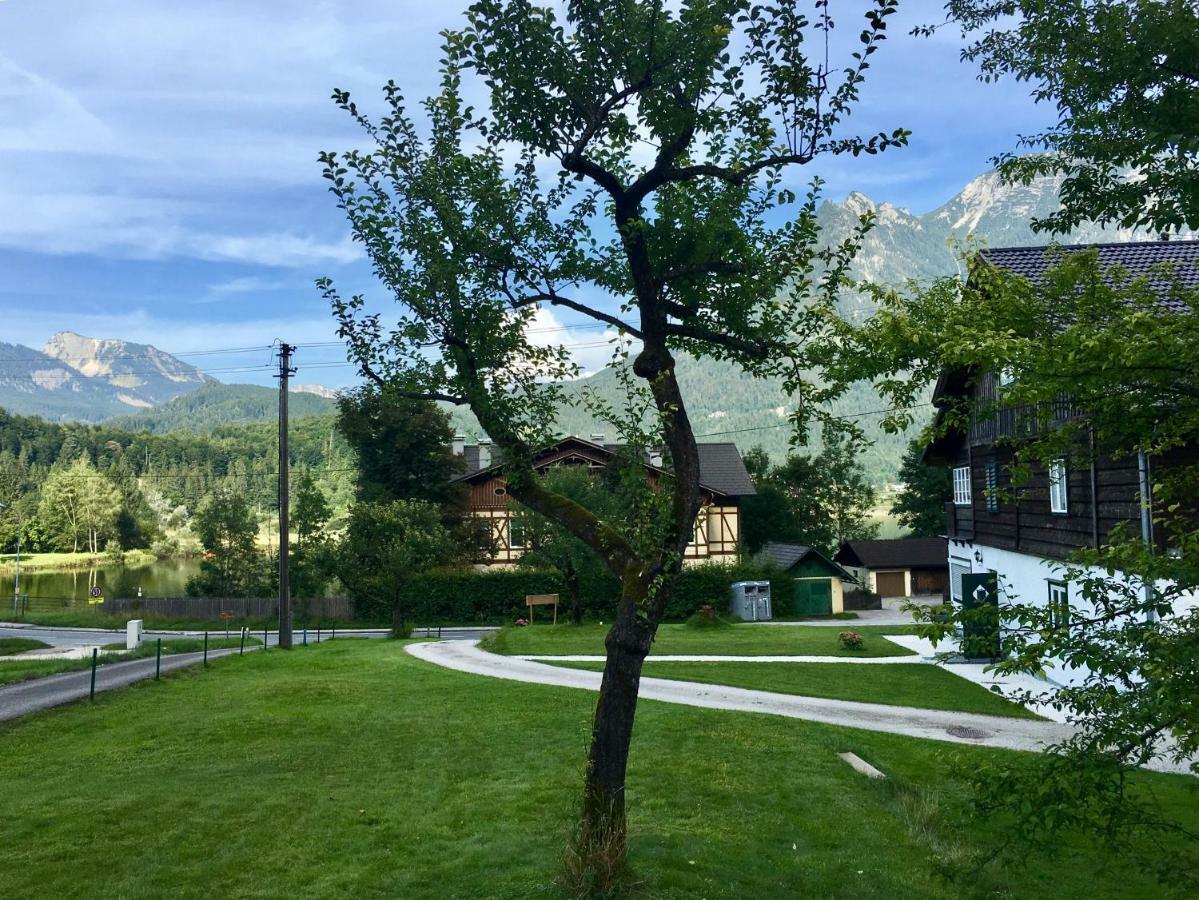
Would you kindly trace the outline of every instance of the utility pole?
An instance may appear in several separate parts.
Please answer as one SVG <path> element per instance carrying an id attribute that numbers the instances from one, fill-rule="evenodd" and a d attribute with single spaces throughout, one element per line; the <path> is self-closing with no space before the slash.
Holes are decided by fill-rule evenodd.
<path id="1" fill-rule="evenodd" d="M 289 650 L 292 646 L 292 629 L 291 602 L 289 586 L 289 525 L 288 520 L 289 506 L 288 397 L 288 379 L 295 371 L 290 365 L 293 347 L 285 342 L 280 344 L 280 378 L 278 440 L 279 444 L 278 487 L 279 511 L 279 647 Z"/>

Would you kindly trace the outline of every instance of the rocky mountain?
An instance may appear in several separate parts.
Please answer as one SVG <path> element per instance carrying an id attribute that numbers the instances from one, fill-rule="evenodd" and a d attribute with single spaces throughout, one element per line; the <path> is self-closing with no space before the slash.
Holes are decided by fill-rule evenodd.
<path id="1" fill-rule="evenodd" d="M 151 346 L 124 341 L 94 339 L 68 331 L 53 335 L 41 351 L 15 344 L 0 344 L 0 406 L 14 413 L 40 416 L 54 421 L 67 420 L 98 421 L 136 409 L 149 408 L 214 381 L 197 369 Z"/>

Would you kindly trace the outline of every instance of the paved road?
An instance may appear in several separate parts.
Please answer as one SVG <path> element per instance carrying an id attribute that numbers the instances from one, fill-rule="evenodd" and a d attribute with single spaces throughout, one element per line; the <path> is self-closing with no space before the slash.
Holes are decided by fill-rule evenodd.
<path id="1" fill-rule="evenodd" d="M 71 628 L 0 622 L 0 637 L 32 638 L 57 647 L 82 647 L 124 642 L 125 629 Z M 414 637 L 438 637 L 442 635 L 459 639 L 478 640 L 495 629 L 486 627 L 420 629 L 414 632 Z M 162 639 L 166 640 L 202 636 L 203 631 L 176 631 L 154 630 L 143 633 L 146 640 Z M 389 634 L 386 629 L 339 629 L 335 635 L 342 637 L 382 638 Z M 298 646 L 304 642 L 304 629 L 295 629 L 293 633 L 293 643 Z M 267 644 L 272 647 L 278 643 L 278 630 L 267 632 Z M 316 642 L 318 634 L 314 628 L 307 633 L 308 642 Z M 223 628 L 209 631 L 211 637 L 225 637 Z M 330 638 L 330 630 L 322 628 L 319 635 L 322 641 Z M 260 630 L 249 633 L 261 641 L 264 633 Z M 234 629 L 229 632 L 232 637 L 239 633 Z"/>
<path id="2" fill-rule="evenodd" d="M 84 699 L 89 695 L 91 674 L 89 670 L 60 674 L 0 687 L 0 721 L 10 720 L 30 712 Z M 62 628 L 5 623 L 0 623 L 0 637 L 25 637 L 40 640 L 56 647 L 89 647 L 118 642 L 123 639 L 124 631 L 111 629 Z M 152 658 L 106 663 L 97 667 L 96 691 L 101 692 L 123 687 L 154 676 L 156 659 Z M 477 641 L 495 628 L 434 628 L 414 633 L 414 637 L 437 637 L 441 635 Z M 202 663 L 203 652 L 163 655 L 160 671 L 167 672 Z M 335 634 L 340 638 L 384 638 L 389 632 L 385 629 L 339 629 Z M 146 640 L 201 636 L 204 632 L 170 631 L 152 631 L 145 634 Z M 211 650 L 208 655 L 211 660 L 237 652 L 236 648 L 224 650 Z M 304 634 L 302 629 L 294 632 L 293 642 L 297 647 L 303 644 Z M 268 646 L 277 646 L 278 631 L 268 633 Z M 322 641 L 330 640 L 330 632 L 322 629 L 320 636 Z M 315 643 L 318 635 L 315 630 L 308 632 L 309 641 Z M 214 637 L 224 637 L 223 632 L 209 632 Z M 247 652 L 261 645 L 247 645 Z M 261 641 L 262 632 L 254 634 Z"/>
<path id="3" fill-rule="evenodd" d="M 31 712 L 84 699 L 89 696 L 91 671 L 87 670 L 66 673 L 0 687 L 0 721 L 10 720 Z M 154 676 L 156 659 L 149 658 L 99 665 L 96 670 L 96 693 L 117 689 Z M 160 670 L 164 673 L 203 663 L 203 652 L 162 656 Z M 209 651 L 209 660 L 236 653 L 237 649 Z"/>

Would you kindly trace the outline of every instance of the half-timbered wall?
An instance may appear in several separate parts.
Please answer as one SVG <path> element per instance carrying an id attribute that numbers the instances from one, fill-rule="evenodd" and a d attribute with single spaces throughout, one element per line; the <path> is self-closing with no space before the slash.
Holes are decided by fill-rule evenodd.
<path id="1" fill-rule="evenodd" d="M 472 514 L 489 528 L 489 535 L 495 551 L 490 559 L 481 561 L 487 564 L 514 564 L 528 548 L 512 545 L 513 532 L 512 519 L 523 515 L 522 511 L 508 495 L 502 478 L 496 477 L 471 488 Z M 684 560 L 688 563 L 715 561 L 734 562 L 737 556 L 740 532 L 739 509 L 729 498 L 721 498 L 720 505 L 710 502 L 701 508 L 694 526 L 693 537 L 685 551 Z"/>

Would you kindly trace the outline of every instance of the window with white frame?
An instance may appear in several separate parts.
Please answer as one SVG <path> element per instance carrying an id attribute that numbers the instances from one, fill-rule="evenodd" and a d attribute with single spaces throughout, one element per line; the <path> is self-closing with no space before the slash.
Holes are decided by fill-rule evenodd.
<path id="1" fill-rule="evenodd" d="M 953 503 L 958 506 L 967 506 L 971 504 L 971 479 L 969 466 L 962 466 L 953 468 Z"/>
<path id="2" fill-rule="evenodd" d="M 513 549 L 526 549 L 528 546 L 528 535 L 527 524 L 522 514 L 517 513 L 511 515 L 509 521 L 509 547 Z"/>
<path id="3" fill-rule="evenodd" d="M 997 376 L 997 382 L 999 387 L 1006 387 L 1011 385 L 1015 381 L 1014 372 L 1011 367 L 1005 366 L 998 371 Z"/>
<path id="4" fill-rule="evenodd" d="M 1050 581 L 1048 585 L 1050 618 L 1052 626 L 1059 629 L 1068 630 L 1071 614 L 1067 586 L 1063 583 Z"/>
<path id="5" fill-rule="evenodd" d="M 1068 512 L 1068 481 L 1066 463 L 1064 459 L 1059 459 L 1049 463 L 1049 495 L 1051 513 L 1064 514 Z"/>

